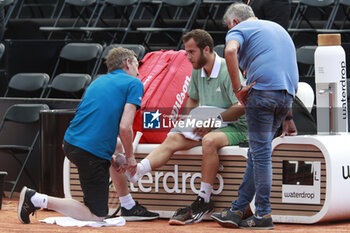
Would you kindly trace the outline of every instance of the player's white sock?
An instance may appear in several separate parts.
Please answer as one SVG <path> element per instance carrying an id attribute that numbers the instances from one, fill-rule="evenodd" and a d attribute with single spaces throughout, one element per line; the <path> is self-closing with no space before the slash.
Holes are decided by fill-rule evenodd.
<path id="1" fill-rule="evenodd" d="M 143 159 L 140 163 L 142 166 L 142 176 L 147 173 L 151 171 L 152 170 L 149 160 L 147 158 Z"/>
<path id="2" fill-rule="evenodd" d="M 46 208 L 47 208 L 48 196 L 46 194 L 42 194 L 37 192 L 31 197 L 31 201 L 35 207 Z"/>
<path id="3" fill-rule="evenodd" d="M 209 203 L 210 202 L 210 198 L 213 187 L 213 186 L 208 183 L 204 182 L 201 182 L 201 185 L 200 190 L 198 194 L 198 196 L 202 197 L 206 203 Z"/>
<path id="4" fill-rule="evenodd" d="M 135 202 L 132 197 L 131 194 L 126 195 L 121 197 L 119 197 L 120 202 L 122 207 L 128 210 L 129 210 L 134 207 L 136 203 Z"/>
<path id="5" fill-rule="evenodd" d="M 130 182 L 134 183 L 138 180 L 144 175 L 152 170 L 150 164 L 149 160 L 148 159 L 144 159 L 139 163 L 137 165 L 137 170 L 134 176 L 132 177 L 130 177 L 130 173 L 128 171 L 125 173 L 127 177 Z"/>

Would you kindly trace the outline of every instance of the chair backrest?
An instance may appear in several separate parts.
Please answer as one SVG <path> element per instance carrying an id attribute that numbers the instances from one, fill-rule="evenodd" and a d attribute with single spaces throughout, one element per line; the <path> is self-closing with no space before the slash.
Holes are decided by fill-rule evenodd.
<path id="1" fill-rule="evenodd" d="M 313 76 L 314 74 L 314 54 L 317 46 L 303 46 L 298 48 L 297 47 L 296 53 L 297 61 L 299 65 L 299 74 L 302 76 Z"/>
<path id="2" fill-rule="evenodd" d="M 64 46 L 61 50 L 53 71 L 50 77 L 55 77 L 61 65 L 63 58 L 66 63 L 73 62 L 84 62 L 84 68 L 85 70 L 77 72 L 67 69 L 66 65 L 65 69 L 59 70 L 63 73 L 87 73 L 94 76 L 98 59 L 100 58 L 103 48 L 100 44 L 96 43 L 69 43 Z M 73 66 L 76 67 L 78 66 Z"/>
<path id="3" fill-rule="evenodd" d="M 328 6 L 334 4 L 336 0 L 300 0 L 300 3 L 307 5 L 307 6 L 322 7 Z"/>
<path id="4" fill-rule="evenodd" d="M 129 6 L 134 4 L 138 2 L 140 0 L 105 0 L 105 2 L 106 2 L 113 5 L 125 6 Z"/>
<path id="5" fill-rule="evenodd" d="M 40 111 L 49 109 L 48 105 L 44 104 L 16 104 L 11 106 L 7 109 L 0 126 L 0 130 L 1 130 L 5 121 L 12 121 L 18 123 L 34 123 L 40 120 Z"/>
<path id="6" fill-rule="evenodd" d="M 346 6 L 350 6 L 350 1 L 348 0 L 339 0 L 339 3 Z"/>
<path id="7" fill-rule="evenodd" d="M 224 54 L 225 44 L 220 44 L 215 46 L 214 45 L 214 50 L 220 57 L 224 57 Z"/>
<path id="8" fill-rule="evenodd" d="M 77 61 L 88 61 L 99 57 L 103 49 L 101 45 L 97 43 L 69 43 L 63 47 L 60 53 L 60 57 L 68 60 Z"/>
<path id="9" fill-rule="evenodd" d="M 15 0 L 1 0 L 0 3 L 0 5 L 5 6 L 7 6 L 15 2 L 13 1 Z"/>
<path id="10" fill-rule="evenodd" d="M 304 64 L 313 65 L 314 63 L 314 54 L 317 46 L 304 46 L 297 48 L 296 53 L 298 63 L 299 62 Z"/>
<path id="11" fill-rule="evenodd" d="M 91 81 L 91 76 L 87 74 L 79 74 L 67 73 L 63 73 L 61 74 L 60 74 L 54 78 L 52 84 L 49 86 L 53 89 L 65 92 L 78 92 L 85 89 L 89 84 Z"/>
<path id="12" fill-rule="evenodd" d="M 88 6 L 93 4 L 96 3 L 96 0 L 65 0 L 65 2 L 71 4 L 71 5 L 82 6 Z"/>
<path id="13" fill-rule="evenodd" d="M 80 36 L 76 38 L 83 39 L 85 31 L 79 31 L 79 27 L 89 27 L 94 20 L 98 9 L 100 4 L 99 4 L 101 0 L 65 0 L 61 6 L 58 12 L 56 19 L 54 23 L 51 27 L 40 27 L 40 30 L 46 31 L 50 32 L 47 39 L 52 39 L 54 32 L 63 32 L 65 35 L 64 39 L 68 40 L 69 39 L 75 39 L 76 35 L 74 35 L 73 30 Z"/>
<path id="14" fill-rule="evenodd" d="M 47 99 L 49 97 L 73 98 L 76 99 L 81 98 L 83 93 L 91 81 L 91 76 L 87 74 L 62 73 L 62 74 L 57 75 L 53 80 L 46 95 Z M 58 95 L 53 95 L 58 92 Z M 53 91 L 56 93 L 52 94 L 52 92 Z"/>
<path id="15" fill-rule="evenodd" d="M 16 14 L 15 18 L 17 19 L 24 18 L 50 18 L 52 19 L 54 17 L 58 7 L 61 4 L 59 0 L 46 0 L 42 1 L 34 0 L 36 1 L 30 0 L 23 0 L 19 2 L 19 3 L 16 10 Z"/>
<path id="16" fill-rule="evenodd" d="M 43 92 L 49 81 L 49 75 L 45 73 L 18 73 L 11 78 L 4 96 L 6 97 L 9 96 L 9 90 L 12 89 L 23 92 L 34 92 L 40 90 L 42 91 L 38 97 L 42 97 Z M 35 97 L 33 96 L 28 96 L 31 97 Z"/>
<path id="17" fill-rule="evenodd" d="M 114 48 L 121 47 L 129 49 L 135 52 L 136 55 L 139 61 L 141 61 L 144 56 L 146 52 L 145 48 L 143 45 L 135 44 L 112 44 L 108 46 L 103 50 L 103 51 L 100 59 L 96 68 L 96 73 L 94 77 L 95 80 L 98 76 L 98 74 L 105 74 L 107 71 L 106 67 L 102 65 L 105 60 L 107 56 L 109 51 Z"/>
<path id="18" fill-rule="evenodd" d="M 198 0 L 164 0 L 162 1 L 170 5 L 177 6 L 188 6 L 195 3 Z"/>
<path id="19" fill-rule="evenodd" d="M 142 60 L 143 56 L 144 56 L 146 51 L 144 46 L 139 44 L 112 44 L 108 46 L 104 49 L 104 50 L 101 57 L 104 59 L 106 59 L 107 56 L 109 51 L 114 48 L 121 47 L 129 49 L 135 52 L 136 56 L 137 56 L 138 60 Z"/>

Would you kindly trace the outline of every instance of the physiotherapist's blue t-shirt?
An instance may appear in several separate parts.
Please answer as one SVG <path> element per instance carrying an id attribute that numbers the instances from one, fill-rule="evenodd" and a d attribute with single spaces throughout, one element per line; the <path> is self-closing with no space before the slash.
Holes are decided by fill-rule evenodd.
<path id="1" fill-rule="evenodd" d="M 110 160 L 113 153 L 114 153 L 117 141 L 117 137 L 119 133 L 119 126 L 125 104 L 130 103 L 141 107 L 141 101 L 143 93 L 143 84 L 138 78 L 131 76 L 119 69 L 105 75 L 101 76 L 91 83 L 84 95 L 81 102 L 77 108 L 75 116 L 71 122 L 64 136 L 64 140 L 71 144 L 87 151 L 99 157 Z"/>
<path id="2" fill-rule="evenodd" d="M 226 39 L 226 43 L 233 39 L 240 43 L 240 49 L 238 54 L 239 64 L 242 69 L 246 70 L 247 78 L 247 86 L 255 81 L 258 81 L 252 88 L 260 90 L 287 90 L 288 93 L 294 96 L 297 90 L 298 80 L 298 70 L 296 58 L 296 53 L 294 43 L 286 30 L 278 24 L 271 21 L 254 19 L 250 19 L 243 21 L 231 29 L 227 34 Z"/>

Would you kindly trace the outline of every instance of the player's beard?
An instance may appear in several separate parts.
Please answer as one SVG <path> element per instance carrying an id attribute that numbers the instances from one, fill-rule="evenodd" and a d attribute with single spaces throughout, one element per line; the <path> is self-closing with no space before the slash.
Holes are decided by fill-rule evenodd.
<path id="1" fill-rule="evenodd" d="M 195 69 L 199 69 L 203 68 L 206 63 L 207 63 L 208 59 L 204 56 L 203 51 L 204 50 L 201 50 L 201 54 L 199 58 L 197 63 L 195 64 L 193 64 L 193 68 Z"/>

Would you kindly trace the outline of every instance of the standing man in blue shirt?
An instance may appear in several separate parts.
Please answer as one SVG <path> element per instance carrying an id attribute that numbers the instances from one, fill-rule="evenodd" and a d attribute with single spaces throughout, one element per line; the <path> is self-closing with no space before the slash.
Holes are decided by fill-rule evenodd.
<path id="1" fill-rule="evenodd" d="M 237 98 L 246 108 L 246 116 L 248 128 L 249 146 L 246 171 L 238 192 L 240 197 L 232 203 L 232 207 L 220 213 L 213 214 L 212 218 L 224 226 L 257 229 L 274 229 L 271 216 L 270 197 L 272 178 L 271 146 L 273 137 L 278 127 L 283 123 L 284 129 L 282 135 L 296 135 L 296 129 L 292 117 L 291 106 L 297 90 L 298 80 L 298 71 L 294 44 L 288 33 L 279 25 L 271 21 L 257 19 L 250 6 L 242 3 L 234 3 L 227 10 L 223 18 L 229 29 L 226 38 L 225 59 L 232 82 L 233 89 Z M 246 207 L 253 199 L 255 194 L 255 215 L 243 220 L 242 215 Z M 246 71 L 247 81 L 247 86 L 242 86 L 239 77 L 239 67 Z"/>
<path id="2" fill-rule="evenodd" d="M 81 102 L 77 108 L 76 113 L 65 134 L 63 143 L 65 156 L 77 166 L 81 185 L 84 196 L 84 205 L 75 199 L 58 198 L 45 195 L 25 187 L 21 191 L 18 209 L 18 218 L 23 223 L 30 223 L 29 215 L 41 207 L 51 209 L 78 220 L 91 221 L 103 221 L 108 213 L 108 204 L 110 169 L 113 153 L 121 147 L 118 143 L 118 135 L 123 146 L 129 170 L 136 170 L 136 161 L 134 157 L 132 145 L 133 135 L 132 127 L 136 110 L 140 106 L 143 93 L 143 85 L 138 78 L 138 63 L 136 55 L 133 51 L 120 47 L 111 50 L 108 55 L 106 61 L 109 73 L 98 78 L 88 87 Z M 158 214 L 150 212 L 137 203 L 138 212 L 149 217 L 157 218 Z M 119 178 L 113 179 L 117 176 L 116 169 L 111 168 L 111 174 L 113 181 Z"/>

